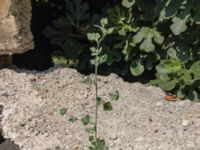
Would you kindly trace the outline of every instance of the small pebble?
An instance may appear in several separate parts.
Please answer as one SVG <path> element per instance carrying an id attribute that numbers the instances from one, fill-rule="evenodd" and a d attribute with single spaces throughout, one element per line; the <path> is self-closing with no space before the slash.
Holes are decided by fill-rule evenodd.
<path id="1" fill-rule="evenodd" d="M 190 122 L 189 120 L 184 120 L 183 119 L 182 124 L 184 127 L 189 126 Z"/>

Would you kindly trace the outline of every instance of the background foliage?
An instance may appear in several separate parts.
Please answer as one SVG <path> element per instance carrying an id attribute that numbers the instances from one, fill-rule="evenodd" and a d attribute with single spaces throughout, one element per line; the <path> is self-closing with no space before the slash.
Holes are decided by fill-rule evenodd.
<path id="1" fill-rule="evenodd" d="M 158 86 L 162 88 L 166 91 L 174 94 L 183 99 L 188 98 L 196 101 L 200 100 L 200 0 L 151 0 L 130 0 L 110 1 L 104 2 L 103 7 L 100 7 L 97 12 L 91 8 L 96 7 L 91 1 L 77 0 L 65 0 L 65 13 L 60 15 L 57 19 L 53 21 L 51 26 L 46 27 L 44 34 L 51 40 L 51 44 L 55 46 L 54 56 L 63 56 L 67 59 L 76 61 L 78 62 L 76 66 L 78 70 L 88 70 L 93 69 L 90 60 L 92 60 L 90 48 L 94 43 L 87 40 L 87 33 L 97 31 L 93 26 L 98 23 L 100 19 L 106 17 L 108 21 L 107 27 L 115 29 L 110 35 L 106 37 L 102 44 L 101 56 L 104 56 L 104 63 L 100 67 L 103 71 L 110 72 L 114 72 L 126 78 L 129 77 L 137 77 L 150 74 L 153 78 L 150 84 Z"/>

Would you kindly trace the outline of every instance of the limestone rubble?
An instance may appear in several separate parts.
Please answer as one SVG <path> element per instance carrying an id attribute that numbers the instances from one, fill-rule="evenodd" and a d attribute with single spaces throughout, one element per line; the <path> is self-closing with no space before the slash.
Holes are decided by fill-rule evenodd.
<path id="1" fill-rule="evenodd" d="M 5 55 L 17 53 L 22 53 L 34 47 L 33 38 L 31 31 L 31 1 L 29 0 L 0 0 L 0 55 Z"/>

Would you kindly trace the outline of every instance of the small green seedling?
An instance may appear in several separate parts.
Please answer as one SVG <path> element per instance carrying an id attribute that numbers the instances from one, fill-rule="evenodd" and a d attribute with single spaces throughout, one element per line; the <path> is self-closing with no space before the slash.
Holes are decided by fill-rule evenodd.
<path id="1" fill-rule="evenodd" d="M 67 109 L 63 107 L 63 108 L 60 109 L 60 114 L 64 116 L 67 112 Z"/>

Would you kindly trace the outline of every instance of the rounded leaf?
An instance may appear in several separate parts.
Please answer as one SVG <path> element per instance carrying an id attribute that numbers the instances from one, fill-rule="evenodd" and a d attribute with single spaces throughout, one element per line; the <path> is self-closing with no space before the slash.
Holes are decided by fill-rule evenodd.
<path id="1" fill-rule="evenodd" d="M 151 38 L 146 38 L 142 43 L 140 46 L 140 49 L 145 51 L 146 52 L 153 52 L 155 49 L 155 47 L 153 43 Z"/>
<path id="2" fill-rule="evenodd" d="M 90 117 L 91 116 L 87 115 L 85 116 L 81 119 L 81 120 L 83 124 L 84 125 L 88 125 L 90 122 Z"/>
<path id="3" fill-rule="evenodd" d="M 105 111 L 112 111 L 113 109 L 112 104 L 109 102 L 105 102 L 103 105 L 104 112 Z"/>
<path id="4" fill-rule="evenodd" d="M 169 91 L 173 90 L 176 86 L 177 81 L 176 80 L 172 80 L 170 81 L 162 82 L 158 83 L 158 86 L 165 90 L 165 91 Z"/>
<path id="5" fill-rule="evenodd" d="M 170 27 L 170 28 L 172 31 L 174 35 L 179 35 L 183 32 L 187 30 L 187 24 L 186 26 L 187 16 L 185 19 L 181 19 L 177 17 L 174 17 L 172 20 L 173 23 Z"/>
<path id="6" fill-rule="evenodd" d="M 144 67 L 142 63 L 139 61 L 135 61 L 131 64 L 130 69 L 130 73 L 131 71 L 132 75 L 137 76 L 141 75 L 144 71 Z"/>
<path id="7" fill-rule="evenodd" d="M 194 63 L 193 64 L 190 69 L 194 75 L 195 77 L 195 79 L 200 80 L 200 61 L 198 61 Z"/>
<path id="8" fill-rule="evenodd" d="M 122 0 L 122 5 L 127 8 L 128 8 L 132 7 L 135 3 L 135 0 Z"/>

